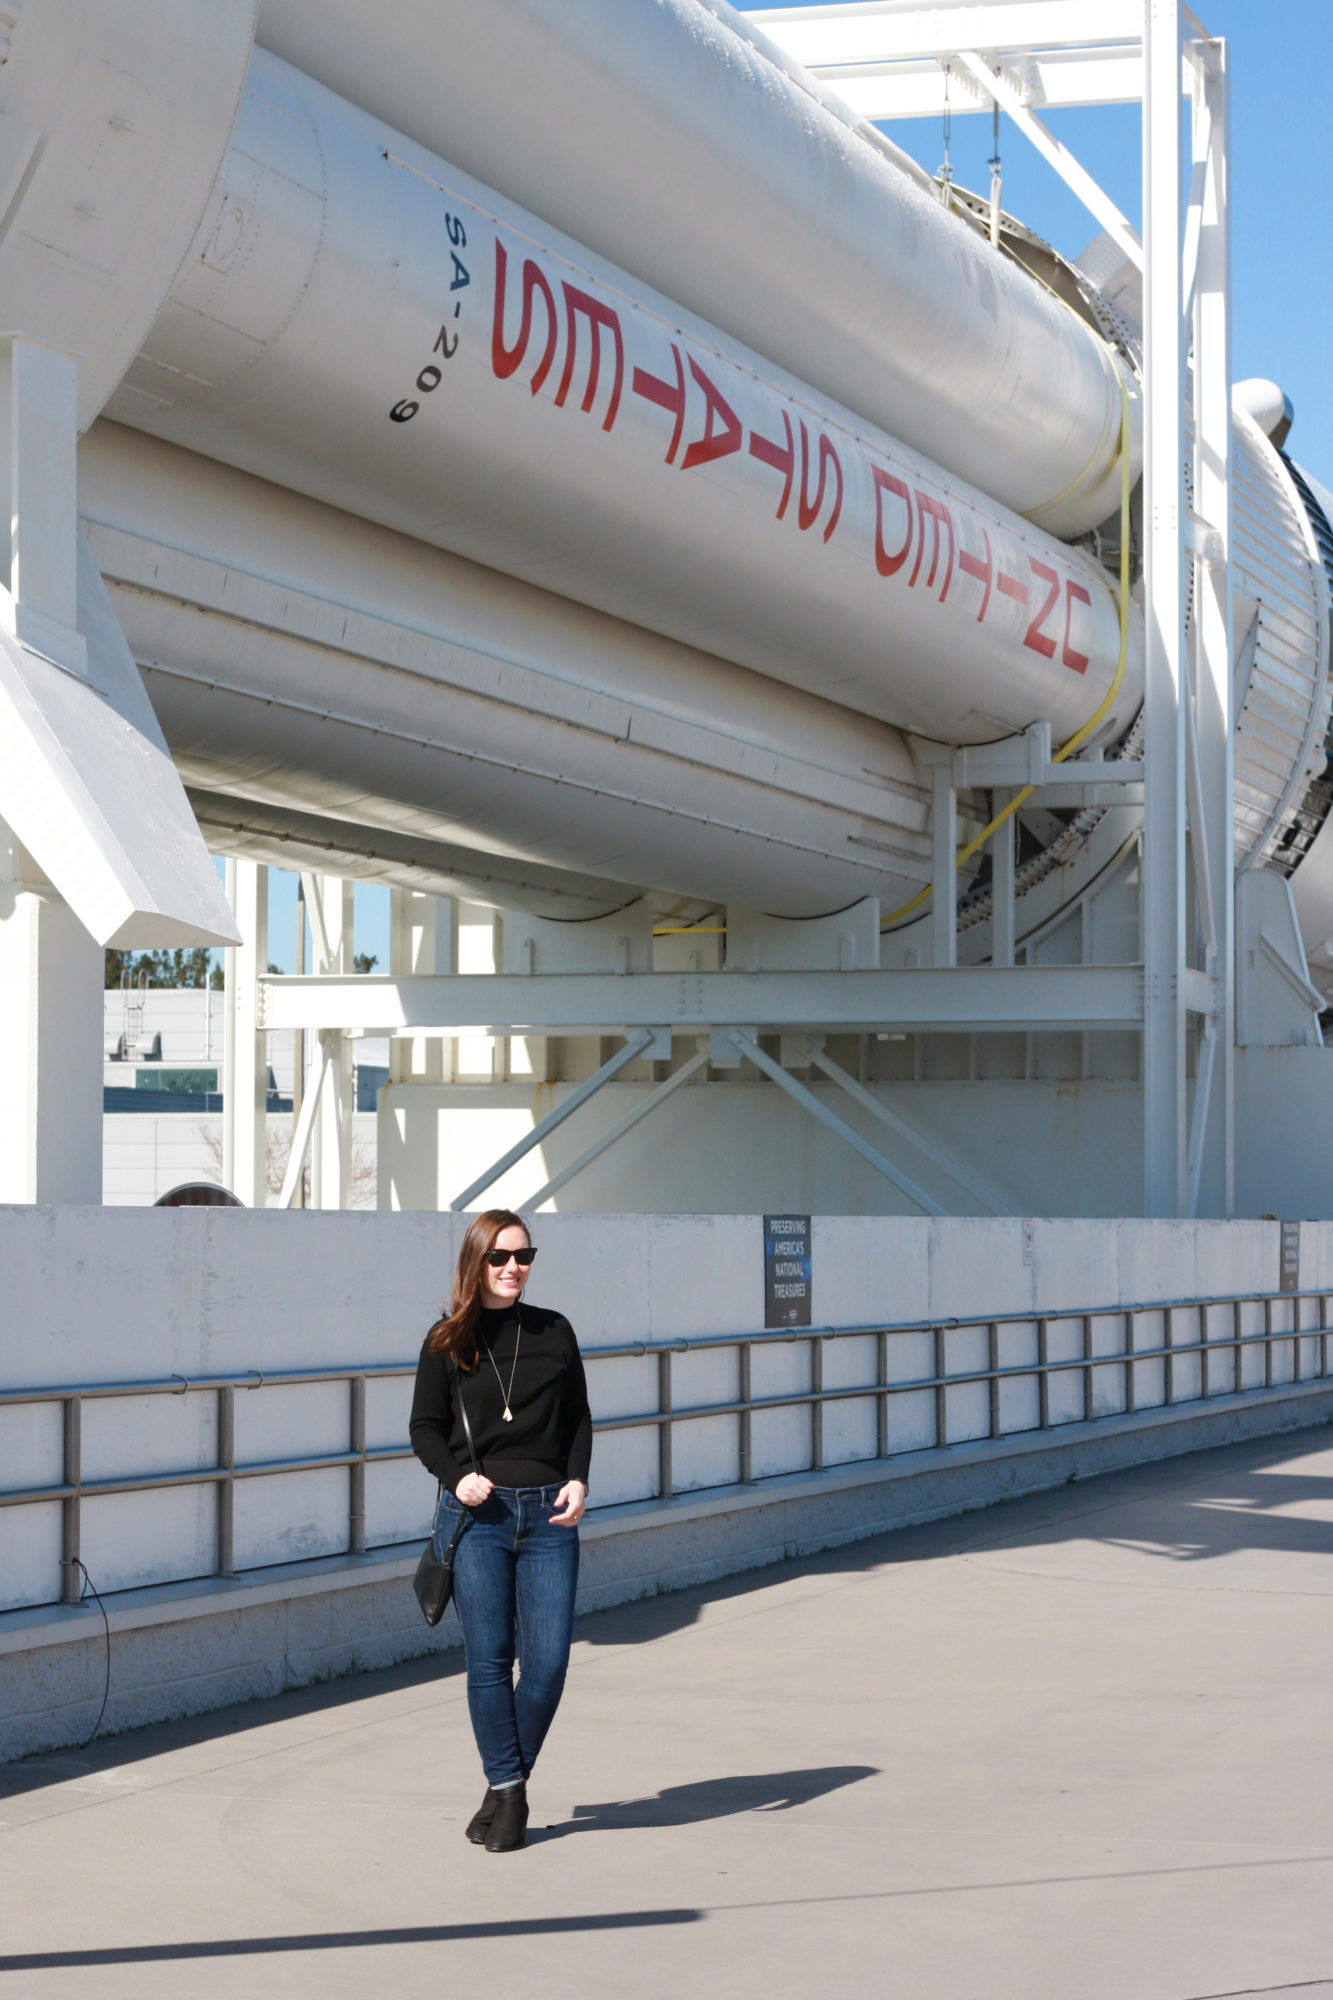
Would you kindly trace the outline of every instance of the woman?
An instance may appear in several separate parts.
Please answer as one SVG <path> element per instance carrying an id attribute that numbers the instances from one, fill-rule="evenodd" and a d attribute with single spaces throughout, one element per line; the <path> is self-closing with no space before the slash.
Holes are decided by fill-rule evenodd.
<path id="1" fill-rule="evenodd" d="M 528 1818 L 526 1784 L 562 1694 L 569 1652 L 579 1557 L 577 1526 L 586 1504 L 592 1428 L 583 1369 L 573 1329 L 560 1313 L 519 1303 L 536 1251 L 521 1216 L 493 1209 L 472 1219 L 460 1250 L 449 1311 L 428 1332 L 419 1360 L 410 1424 L 412 1448 L 441 1485 L 434 1530 L 437 1554 L 443 1553 L 463 1513 L 470 1515 L 454 1559 L 454 1596 L 466 1646 L 469 1713 L 488 1786 L 481 1806 L 465 1830 L 468 1839 L 494 1853 L 522 1846 Z M 517 1688 L 513 1676 L 516 1653 L 522 1657 Z"/>

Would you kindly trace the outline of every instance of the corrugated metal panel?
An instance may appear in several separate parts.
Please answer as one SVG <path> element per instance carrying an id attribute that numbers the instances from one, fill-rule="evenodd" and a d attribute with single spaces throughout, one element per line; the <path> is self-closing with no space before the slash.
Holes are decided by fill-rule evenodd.
<path id="1" fill-rule="evenodd" d="M 1328 639 L 1324 589 L 1303 499 L 1278 453 L 1248 420 L 1237 417 L 1234 434 L 1232 497 L 1232 565 L 1237 604 L 1237 646 L 1250 668 L 1240 698 L 1235 745 L 1235 843 L 1237 862 L 1266 862 L 1289 874 L 1307 849 L 1328 807 L 1310 796 L 1324 769 L 1329 712 Z"/>
<path id="2" fill-rule="evenodd" d="M 1309 853 L 1333 806 L 1333 788 L 1323 770 L 1314 775 L 1288 814 L 1283 831 L 1268 864 L 1290 877 Z M 1333 591 L 1333 531 L 1326 504 L 1328 496 L 1289 459 L 1283 460 L 1304 508 L 1330 591 Z M 1324 750 L 1333 757 L 1333 744 L 1326 729 Z"/>

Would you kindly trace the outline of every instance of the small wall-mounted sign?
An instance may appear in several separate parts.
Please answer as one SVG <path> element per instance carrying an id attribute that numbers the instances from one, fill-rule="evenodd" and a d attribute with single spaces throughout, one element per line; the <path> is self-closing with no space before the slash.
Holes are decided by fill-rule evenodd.
<path id="1" fill-rule="evenodd" d="M 811 1264 L 811 1218 L 807 1215 L 765 1215 L 763 1219 L 765 1278 L 765 1328 L 810 1326 L 812 1301 Z"/>
<path id="2" fill-rule="evenodd" d="M 1296 1292 L 1300 1285 L 1300 1221 L 1281 1221 L 1280 1226 L 1280 1265 L 1279 1288 L 1281 1292 Z"/>

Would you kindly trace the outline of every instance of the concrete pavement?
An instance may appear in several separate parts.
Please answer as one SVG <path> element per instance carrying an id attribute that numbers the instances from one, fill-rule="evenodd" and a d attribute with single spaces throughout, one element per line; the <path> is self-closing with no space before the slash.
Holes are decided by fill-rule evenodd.
<path id="1" fill-rule="evenodd" d="M 1225 1995 L 1333 1995 L 1333 1436 L 1325 1429 L 1169 1461 L 580 1621 L 566 1699 L 532 1788 L 534 1831 L 523 1853 L 491 1858 L 461 1838 L 482 1789 L 456 1656 L 371 1674 L 0 1769 L 0 1988 L 8 2000 L 257 1997 L 474 1994 L 505 2000 L 598 2000 L 603 1995 L 795 1996 L 841 1990 L 905 2000 L 1206 2000 Z"/>

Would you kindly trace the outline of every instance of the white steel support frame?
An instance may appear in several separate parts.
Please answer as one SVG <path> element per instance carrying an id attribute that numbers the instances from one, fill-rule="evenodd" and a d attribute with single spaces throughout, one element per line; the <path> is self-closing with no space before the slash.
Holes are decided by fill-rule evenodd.
<path id="1" fill-rule="evenodd" d="M 790 55 L 826 80 L 863 118 L 878 119 L 1003 108 L 1144 277 L 1145 390 L 1143 528 L 1146 665 L 1144 785 L 1143 958 L 1144 1209 L 1147 1215 L 1230 1214 L 1234 1206 L 1233 1081 L 1234 1032 L 1230 519 L 1230 394 L 1227 62 L 1225 44 L 1211 37 L 1181 0 L 950 0 L 914 8 L 858 4 L 784 9 L 755 19 Z M 1037 116 L 1035 106 L 1131 102 L 1142 101 L 1144 212 L 1142 241 L 1110 198 Z M 995 852 L 996 966 L 1012 963 L 1012 834 L 1007 828 Z M 1182 68 L 1190 94 L 1190 189 L 1182 231 Z M 951 931 L 937 892 L 931 927 L 936 967 L 951 964 Z M 1187 1016 L 1201 1019 L 1193 1106 L 1187 1121 Z M 938 763 L 933 773 L 937 823 L 952 810 L 953 795 Z M 1187 356 L 1193 349 L 1195 437 L 1190 444 L 1186 424 Z M 1187 562 L 1192 564 L 1196 618 L 1186 635 Z M 1192 469 L 1193 509 L 1186 506 L 1186 462 Z M 933 872 L 937 890 L 944 867 L 937 850 Z"/>
<path id="2" fill-rule="evenodd" d="M 347 1034 L 321 1024 L 318 1090 L 311 1086 L 316 1103 L 311 1130 L 311 1207 L 338 1210 L 350 1206 L 353 1165 L 354 1069 L 352 1046 Z M 312 930 L 312 943 L 318 969 L 324 975 L 354 976 L 354 884 L 331 876 L 302 875 Z"/>
<path id="3" fill-rule="evenodd" d="M 1206 1173 L 1213 1178 L 1207 1205 L 1223 1215 L 1234 1213 L 1234 832 L 1233 621 L 1231 568 L 1231 413 L 1228 51 L 1224 42 L 1196 39 L 1192 44 L 1192 182 L 1186 233 L 1183 310 L 1194 357 L 1194 513 L 1190 538 L 1195 580 L 1188 746 L 1189 811 L 1203 967 L 1213 982 L 1213 1012 L 1204 1016 L 1187 1161 L 1187 1214 L 1199 1212 Z"/>
<path id="4" fill-rule="evenodd" d="M 1231 649 L 1228 115 L 1225 45 L 1208 39 L 1179 0 L 1149 0 L 1145 12 L 1144 184 L 1145 222 L 1145 418 L 1144 527 L 1146 657 L 1144 955 L 1145 1214 L 1197 1214 L 1205 1176 L 1211 1181 L 1209 1208 L 1227 1216 L 1234 1208 L 1233 750 Z M 1189 205 L 1181 231 L 1182 157 L 1179 93 L 1183 54 L 1191 82 Z M 1203 985 L 1193 1109 L 1187 1129 L 1187 1012 Z M 1193 348 L 1194 440 L 1190 451 L 1186 426 L 1186 362 Z M 1186 631 L 1187 563 L 1192 565 L 1195 607 L 1192 631 Z M 1186 504 L 1187 455 L 1192 473 L 1193 509 Z"/>
<path id="5" fill-rule="evenodd" d="M 1186 1017 L 1181 1001 L 1186 942 L 1185 751 L 1185 490 L 1184 481 L 1185 349 L 1180 208 L 1181 185 L 1179 0 L 1146 0 L 1143 128 L 1145 401 L 1143 509 L 1145 625 L 1145 777 L 1142 933 L 1145 974 L 1145 1016 L 1142 1064 L 1145 1136 L 1144 1212 L 1150 1216 L 1183 1215 L 1186 1204 Z"/>
<path id="6" fill-rule="evenodd" d="M 266 1204 L 267 1134 L 267 1039 L 259 1017 L 260 978 L 267 973 L 268 871 L 264 865 L 242 859 L 229 859 L 226 864 L 226 893 L 243 942 L 225 950 L 223 1184 L 247 1206 L 262 1207 Z"/>
<path id="7" fill-rule="evenodd" d="M 777 974 L 488 977 L 481 1008 L 477 981 L 443 975 L 351 980 L 350 939 L 340 978 L 263 982 L 268 1025 L 319 1027 L 328 1052 L 323 1094 L 340 1091 L 346 1031 L 433 1034 L 708 1029 L 750 1060 L 929 1211 L 938 1206 L 757 1045 L 755 1029 L 816 1035 L 833 1028 L 987 1031 L 1133 1028 L 1141 1034 L 1144 1111 L 1144 1213 L 1159 1216 L 1233 1212 L 1233 926 L 1228 129 L 1226 53 L 1179 0 L 954 0 L 916 8 L 862 1 L 757 16 L 760 25 L 867 118 L 919 115 L 939 107 L 952 74 L 954 111 L 1004 109 L 1143 274 L 1145 303 L 1143 544 L 1146 645 L 1145 748 L 1142 764 L 1052 763 L 1048 729 L 976 752 L 925 746 L 934 800 L 930 971 Z M 1008 820 L 993 838 L 993 965 L 958 968 L 954 881 L 959 788 L 1037 786 L 1044 803 L 1126 804 L 1143 789 L 1142 968 L 1015 966 L 1014 827 Z M 1036 105 L 1142 102 L 1144 209 L 1142 237 L 1038 117 Z M 461 1209 L 552 1129 L 548 1120 L 453 1202 Z M 585 1165 L 666 1094 L 666 1086 L 543 1189 L 543 1197 Z M 1183 224 L 1182 73 L 1190 94 L 1190 197 Z M 625 1050 L 559 1109 L 561 1119 L 630 1058 Z M 1189 1016 L 1201 1023 L 1192 1111 L 1187 1086 Z M 1194 355 L 1194 438 L 1187 431 L 1187 356 Z M 1187 561 L 1197 614 L 1186 633 Z M 323 968 L 339 955 L 315 946 Z"/>

